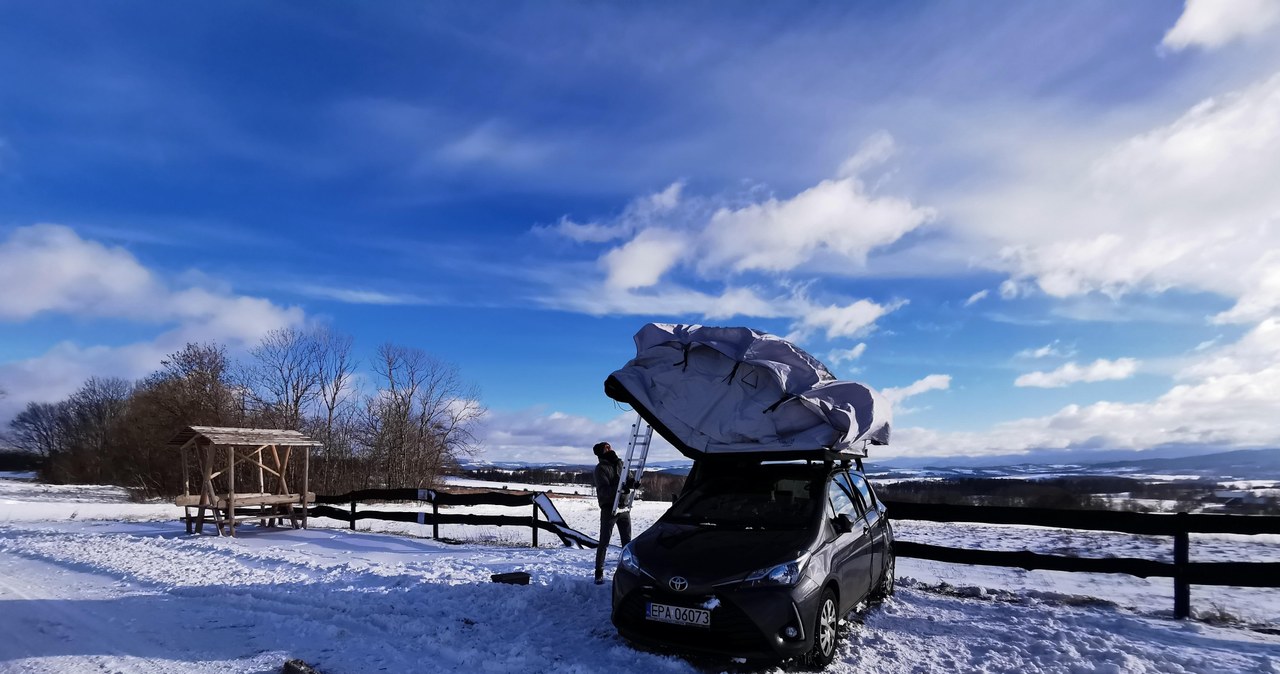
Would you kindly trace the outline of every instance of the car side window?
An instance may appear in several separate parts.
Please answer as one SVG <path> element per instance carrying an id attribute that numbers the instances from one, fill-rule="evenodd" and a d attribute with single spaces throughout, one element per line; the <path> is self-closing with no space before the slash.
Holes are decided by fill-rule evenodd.
<path id="1" fill-rule="evenodd" d="M 857 506 L 859 513 L 864 513 L 869 510 L 868 501 L 850 484 L 849 475 L 843 472 L 837 474 L 834 481 L 839 483 L 850 495 Z"/>
<path id="2" fill-rule="evenodd" d="M 834 480 L 829 484 L 828 493 L 835 515 L 845 514 L 853 519 L 857 519 L 861 517 L 861 513 L 850 497 L 849 493 L 839 484 L 837 480 Z"/>
<path id="3" fill-rule="evenodd" d="M 857 473 L 850 473 L 848 477 L 850 482 L 854 488 L 854 492 L 869 505 L 866 510 L 866 520 L 868 525 L 875 526 L 880 519 L 880 513 L 877 508 L 873 493 L 864 476 Z"/>
<path id="4" fill-rule="evenodd" d="M 874 509 L 877 505 L 872 491 L 864 476 L 857 474 L 850 474 L 848 477 L 853 487 L 861 496 L 863 500 L 867 505 L 868 510 Z"/>

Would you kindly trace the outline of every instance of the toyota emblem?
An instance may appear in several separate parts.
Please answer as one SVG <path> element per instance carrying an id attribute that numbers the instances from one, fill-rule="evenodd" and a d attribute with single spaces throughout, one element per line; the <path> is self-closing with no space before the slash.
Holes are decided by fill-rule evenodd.
<path id="1" fill-rule="evenodd" d="M 684 592 L 688 587 L 689 583 L 684 577 L 676 576 L 669 579 L 669 585 L 672 590 L 678 592 Z"/>

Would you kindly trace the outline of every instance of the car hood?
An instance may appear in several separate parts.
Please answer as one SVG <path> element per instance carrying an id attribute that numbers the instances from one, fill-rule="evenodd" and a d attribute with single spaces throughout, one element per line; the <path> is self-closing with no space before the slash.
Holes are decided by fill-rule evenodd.
<path id="1" fill-rule="evenodd" d="M 632 542 L 631 549 L 643 570 L 657 580 L 665 582 L 672 576 L 682 576 L 697 585 L 713 585 L 741 580 L 751 572 L 793 560 L 803 554 L 814 535 L 810 530 L 745 529 L 722 526 L 690 525 L 660 521 Z"/>

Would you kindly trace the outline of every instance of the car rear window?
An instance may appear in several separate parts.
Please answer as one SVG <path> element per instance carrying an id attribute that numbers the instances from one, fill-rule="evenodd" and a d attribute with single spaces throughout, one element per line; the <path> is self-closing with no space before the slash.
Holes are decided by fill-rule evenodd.
<path id="1" fill-rule="evenodd" d="M 729 475 L 714 476 L 704 480 L 672 506 L 665 519 L 672 521 L 746 527 L 775 528 L 800 528 L 812 523 L 826 498 L 822 479 L 813 475 L 781 474 L 777 470 L 761 471 L 752 470 Z"/>

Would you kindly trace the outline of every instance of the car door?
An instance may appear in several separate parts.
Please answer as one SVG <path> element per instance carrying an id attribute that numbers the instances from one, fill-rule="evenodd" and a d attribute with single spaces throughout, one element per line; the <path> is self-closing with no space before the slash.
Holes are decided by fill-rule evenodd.
<path id="1" fill-rule="evenodd" d="M 864 503 L 865 518 L 872 541 L 873 553 L 871 567 L 873 575 L 872 580 L 872 586 L 878 583 L 885 567 L 888 548 L 887 520 L 883 515 L 883 510 L 864 476 L 856 472 L 850 472 L 845 476 L 852 488 L 852 492 Z"/>
<path id="2" fill-rule="evenodd" d="M 873 545 L 863 516 L 852 493 L 836 478 L 828 483 L 828 497 L 834 521 L 841 515 L 847 515 L 853 524 L 852 531 L 841 533 L 836 529 L 837 537 L 833 544 L 833 559 L 839 580 L 842 611 L 849 609 L 864 598 L 871 588 Z"/>

